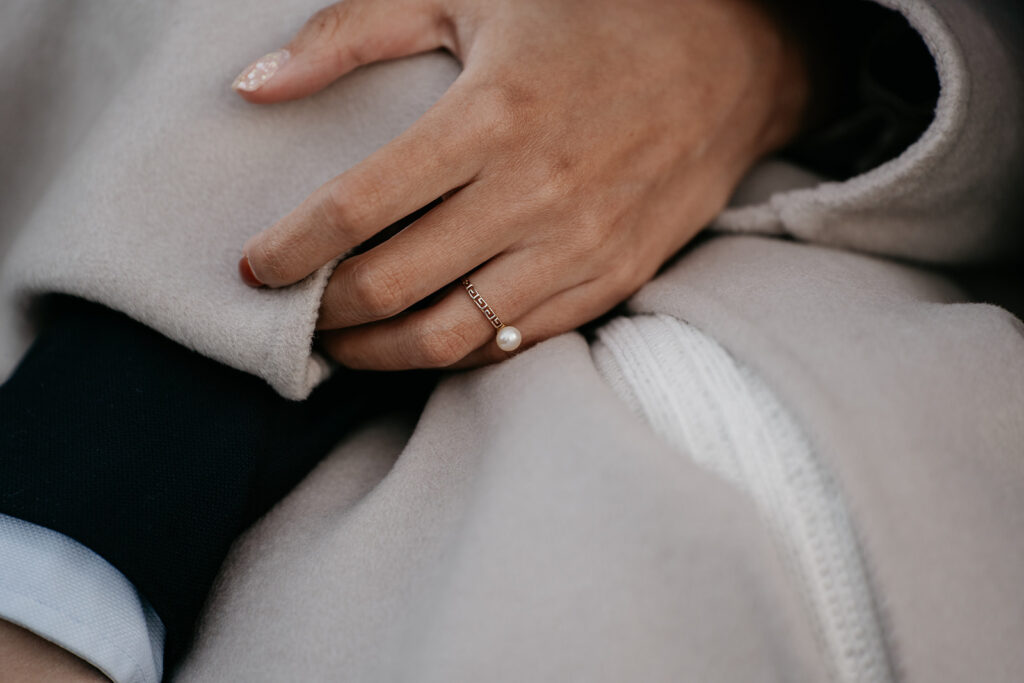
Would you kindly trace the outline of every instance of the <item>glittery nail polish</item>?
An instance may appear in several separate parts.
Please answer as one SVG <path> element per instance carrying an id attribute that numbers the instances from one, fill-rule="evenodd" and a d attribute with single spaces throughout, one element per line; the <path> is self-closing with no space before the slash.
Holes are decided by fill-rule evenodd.
<path id="1" fill-rule="evenodd" d="M 257 60 L 244 69 L 237 77 L 232 84 L 232 88 L 239 91 L 252 92 L 257 90 L 272 78 L 290 57 L 289 50 L 281 49 L 267 54 Z"/>

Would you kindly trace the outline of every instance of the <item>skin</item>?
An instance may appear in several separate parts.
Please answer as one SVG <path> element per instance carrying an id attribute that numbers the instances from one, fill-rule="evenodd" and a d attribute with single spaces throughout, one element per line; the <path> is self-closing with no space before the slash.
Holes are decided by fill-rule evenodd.
<path id="1" fill-rule="evenodd" d="M 0 683 L 51 683 L 55 681 L 70 683 L 109 683 L 109 679 L 92 666 L 60 647 L 22 628 L 0 619 Z"/>
<path id="2" fill-rule="evenodd" d="M 446 94 L 406 132 L 356 166 L 314 191 L 299 207 L 244 245 L 241 271 L 250 284 L 280 287 L 295 283 L 403 217 L 441 196 L 447 199 L 398 235 L 339 264 L 324 292 L 318 325 L 324 349 L 345 366 L 382 370 L 478 366 L 509 357 L 494 343 L 494 330 L 458 284 L 467 274 L 501 318 L 521 330 L 525 347 L 595 319 L 631 295 L 722 210 L 737 183 L 756 160 L 789 142 L 802 128 L 810 93 L 804 55 L 763 0 L 346 0 L 316 13 L 288 46 L 292 56 L 264 86 L 240 96 L 259 104 L 306 97 L 361 65 L 439 48 L 450 50 L 465 68 Z M 427 297 L 431 305 L 408 309 Z"/>
<path id="3" fill-rule="evenodd" d="M 465 67 L 452 87 L 414 126 L 364 161 L 313 192 L 298 208 L 243 246 L 242 276 L 253 286 L 281 287 L 294 283 L 439 197 L 446 200 L 396 236 L 339 264 L 324 293 L 318 324 L 325 350 L 349 367 L 388 370 L 434 367 L 470 368 L 509 357 L 494 344 L 494 331 L 458 283 L 467 273 L 501 318 L 523 331 L 523 348 L 595 319 L 636 291 L 723 208 L 737 183 L 755 161 L 796 137 L 806 118 L 810 90 L 805 55 L 763 0 L 346 0 L 316 13 L 287 47 L 293 57 L 259 90 L 238 94 L 257 105 L 309 96 L 360 65 L 440 48 L 448 49 Z M 107 681 L 105 676 L 66 650 L 0 619 L 0 681 Z M 429 296 L 431 306 L 408 309 Z"/>

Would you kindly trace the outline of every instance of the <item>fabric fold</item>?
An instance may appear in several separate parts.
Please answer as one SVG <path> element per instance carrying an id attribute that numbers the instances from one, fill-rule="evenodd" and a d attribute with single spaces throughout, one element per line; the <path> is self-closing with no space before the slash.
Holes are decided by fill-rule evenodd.
<path id="1" fill-rule="evenodd" d="M 772 183 L 758 177 L 779 177 L 779 164 L 763 166 L 747 179 L 759 185 L 754 192 L 741 193 L 742 205 L 735 205 L 718 216 L 713 227 L 728 232 L 783 233 L 804 241 L 926 262 L 961 263 L 996 257 L 1024 244 L 1019 227 L 1020 212 L 1012 198 L 1024 180 L 1024 132 L 1018 122 L 1024 119 L 1024 76 L 1012 46 L 1021 39 L 1022 28 L 999 9 L 999 2 L 975 3 L 959 0 L 880 0 L 879 4 L 900 12 L 921 36 L 934 59 L 941 90 L 933 122 L 921 138 L 894 160 L 844 182 L 821 182 L 807 177 L 799 184 Z"/>
<path id="2" fill-rule="evenodd" d="M 244 2 L 208 3 L 193 0 L 165 9 L 157 36 L 125 30 L 114 37 L 143 54 L 137 66 L 123 77 L 101 113 L 71 151 L 28 218 L 4 263 L 0 291 L 4 308 L 0 325 L 0 374 L 7 375 L 28 344 L 33 330 L 24 324 L 26 312 L 40 295 L 66 292 L 119 310 L 183 345 L 230 366 L 258 375 L 289 399 L 302 399 L 329 373 L 329 364 L 311 349 L 319 301 L 331 268 L 324 268 L 297 285 L 279 290 L 249 290 L 239 279 L 236 266 L 245 240 L 284 216 L 318 186 L 360 161 L 409 126 L 441 96 L 459 72 L 454 58 L 438 52 L 362 68 L 309 99 L 261 107 L 242 101 L 230 88 L 231 78 L 247 61 L 276 43 L 283 43 L 319 5 L 311 0 L 290 7 L 254 9 Z M 69 57 L 58 69 L 48 63 L 40 78 L 90 81 L 89 60 Z M 19 26 L 5 21 L 0 36 Z M 118 12 L 120 3 L 109 2 L 107 12 Z"/>
<path id="3" fill-rule="evenodd" d="M 64 152 L 65 159 L 25 222 L 0 276 L 0 374 L 8 374 L 33 334 L 27 311 L 40 295 L 58 291 L 90 299 L 121 311 L 202 354 L 265 379 L 286 398 L 301 399 L 329 372 L 329 364 L 312 351 L 313 328 L 328 268 L 292 287 L 274 291 L 249 291 L 237 278 L 235 267 L 244 240 L 284 215 L 320 184 L 359 161 L 414 122 L 448 87 L 460 70 L 453 58 L 438 52 L 361 69 L 310 99 L 263 107 L 245 103 L 229 90 L 230 77 L 253 56 L 284 42 L 319 5 L 313 0 L 290 6 L 284 25 L 278 8 L 255 8 L 239 0 L 210 4 L 192 0 L 165 9 L 138 32 L 129 23 L 116 35 L 124 50 L 141 56 L 131 70 L 119 72 L 101 112 Z M 935 122 L 922 138 L 897 159 L 845 183 L 818 183 L 812 175 L 770 164 L 759 168 L 739 194 L 752 204 L 726 211 L 715 224 L 722 229 L 788 234 L 804 240 L 923 260 L 970 260 L 1006 247 L 1006 212 L 1023 146 L 1018 126 L 1006 124 L 1021 117 L 1021 77 L 1009 61 L 1005 37 L 996 33 L 983 9 L 961 0 L 884 0 L 918 29 L 935 57 L 942 88 Z M 18 79 L 35 74 L 72 108 L 86 96 L 61 84 L 90 81 L 90 65 L 103 48 L 99 42 L 68 55 L 58 54 L 37 64 L 22 57 Z M 17 129 L 24 113 L 13 111 L 6 126 Z M 106 11 L 117 12 L 122 3 L 111 0 Z M 982 159 L 975 152 L 983 146 L 993 152 Z"/>

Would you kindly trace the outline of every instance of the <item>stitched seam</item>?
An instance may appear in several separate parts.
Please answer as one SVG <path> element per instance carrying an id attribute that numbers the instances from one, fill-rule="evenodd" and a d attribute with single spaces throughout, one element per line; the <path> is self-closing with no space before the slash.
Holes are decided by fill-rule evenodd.
<path id="1" fill-rule="evenodd" d="M 655 431 L 702 466 L 719 474 L 753 498 L 801 587 L 836 679 L 844 681 L 888 681 L 892 678 L 881 629 L 860 549 L 838 487 L 799 429 L 767 387 L 749 372 L 746 377 L 725 350 L 690 326 L 668 315 L 614 319 L 598 332 L 639 401 L 640 407 Z M 697 395 L 688 400 L 678 387 L 683 386 Z"/>

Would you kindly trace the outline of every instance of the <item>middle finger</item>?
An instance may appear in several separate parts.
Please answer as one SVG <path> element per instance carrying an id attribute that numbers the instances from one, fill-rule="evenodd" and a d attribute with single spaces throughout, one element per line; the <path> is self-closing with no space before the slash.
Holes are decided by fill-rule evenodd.
<path id="1" fill-rule="evenodd" d="M 497 202 L 481 184 L 473 184 L 458 192 L 409 226 L 373 249 L 343 261 L 334 272 L 324 292 L 317 329 L 333 329 L 353 326 L 392 317 L 505 250 L 515 241 L 514 222 L 507 212 L 493 209 Z"/>

